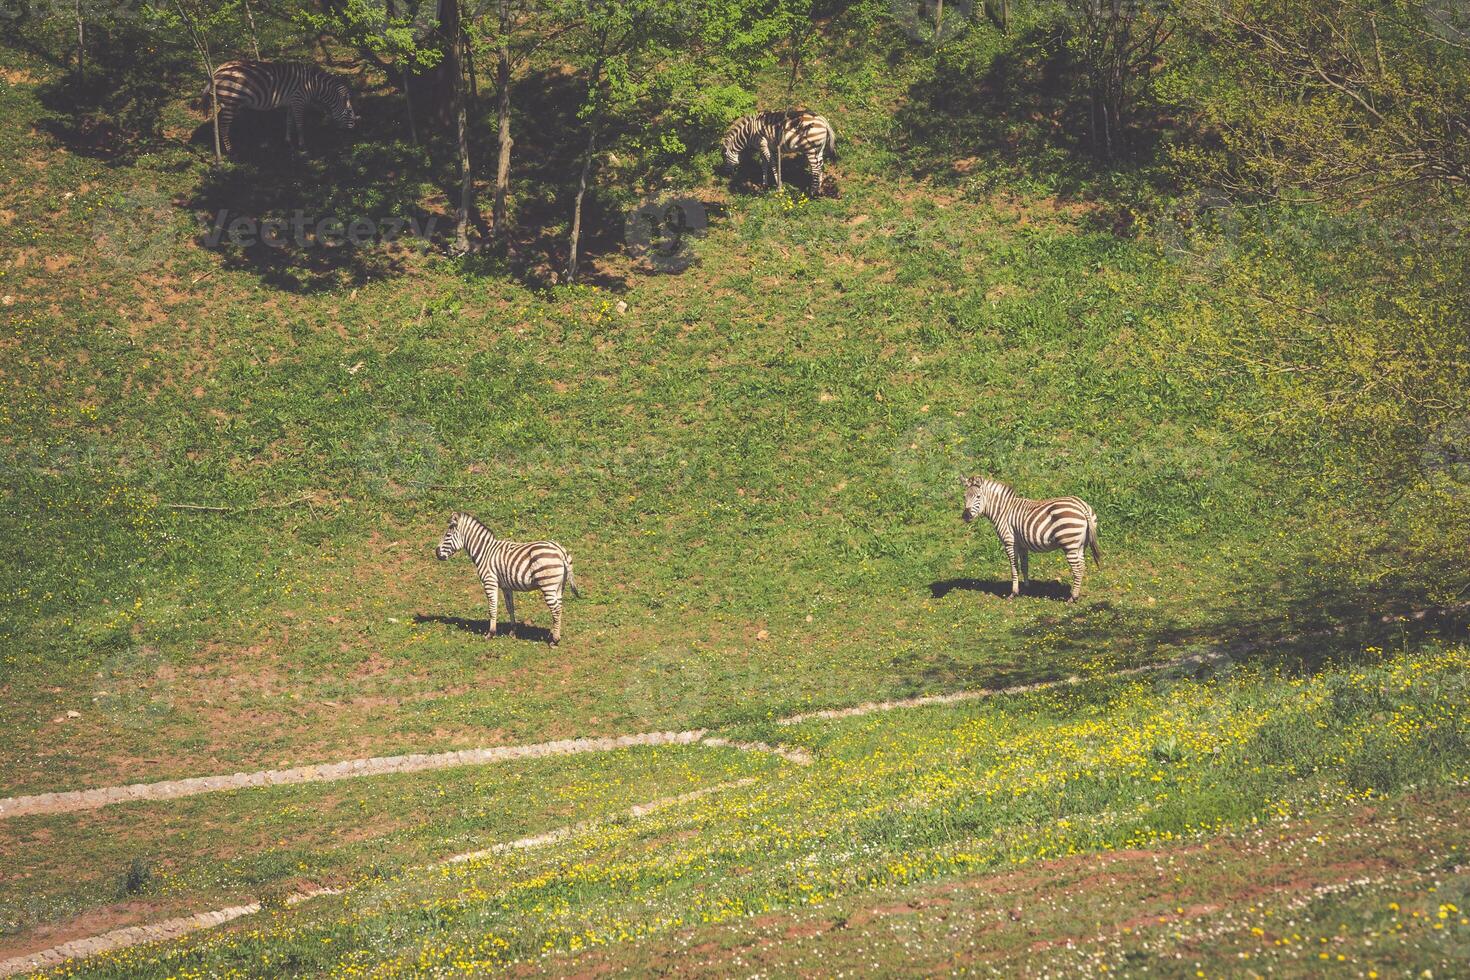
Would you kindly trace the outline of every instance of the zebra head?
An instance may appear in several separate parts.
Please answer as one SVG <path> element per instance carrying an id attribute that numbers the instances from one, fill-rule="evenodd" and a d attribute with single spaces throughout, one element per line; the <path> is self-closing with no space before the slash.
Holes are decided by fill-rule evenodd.
<path id="1" fill-rule="evenodd" d="M 989 516 L 992 508 L 997 501 L 1012 491 L 1007 485 L 987 477 L 975 476 L 961 478 L 965 489 L 964 504 L 962 519 L 968 523 L 980 516 Z"/>
<path id="2" fill-rule="evenodd" d="M 745 116 L 736 120 L 727 131 L 721 142 L 725 166 L 731 170 L 738 170 L 741 162 L 741 155 L 748 141 L 755 120 L 755 116 Z"/>
<path id="3" fill-rule="evenodd" d="M 448 560 L 465 546 L 461 528 L 461 520 L 467 515 L 457 512 L 450 517 L 447 529 L 436 550 L 436 556 L 438 560 L 443 561 Z"/>
<path id="4" fill-rule="evenodd" d="M 340 128 L 353 129 L 359 120 L 352 103 L 350 90 L 347 84 L 340 80 L 336 80 L 332 93 L 331 106 L 329 110 L 330 116 L 334 124 Z"/>

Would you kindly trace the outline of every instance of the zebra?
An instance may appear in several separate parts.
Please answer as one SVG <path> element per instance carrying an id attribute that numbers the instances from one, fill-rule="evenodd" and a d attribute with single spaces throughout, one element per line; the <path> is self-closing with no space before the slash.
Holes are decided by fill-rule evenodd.
<path id="1" fill-rule="evenodd" d="M 358 119 L 353 107 L 349 87 L 343 79 L 312 64 L 287 62 L 266 62 L 245 60 L 226 62 L 215 70 L 211 84 L 207 84 L 202 94 L 203 109 L 207 115 L 211 112 L 211 89 L 216 99 L 221 147 L 226 154 L 231 154 L 230 131 L 234 114 L 240 109 L 264 111 L 287 105 L 286 140 L 291 147 L 294 127 L 299 151 L 305 153 L 304 114 L 308 104 L 320 109 L 340 128 L 353 129 Z"/>
<path id="2" fill-rule="evenodd" d="M 467 553 L 475 566 L 490 604 L 490 638 L 496 635 L 499 592 L 504 591 L 508 616 L 514 625 L 513 592 L 539 590 L 552 614 L 551 645 L 560 643 L 564 590 L 569 587 L 574 595 L 581 596 L 573 580 L 572 561 L 564 548 L 550 541 L 519 543 L 499 539 L 481 522 L 467 513 L 457 512 L 450 517 L 447 529 L 436 550 L 437 560 L 446 561 L 462 549 Z"/>
<path id="3" fill-rule="evenodd" d="M 790 109 L 748 115 L 736 120 L 727 131 L 721 142 L 726 166 L 737 171 L 742 160 L 752 153 L 757 154 L 762 164 L 762 187 L 766 187 L 773 180 L 778 190 L 782 189 L 781 152 L 802 155 L 806 159 L 813 195 L 820 194 L 823 188 L 824 156 L 837 160 L 835 131 L 824 117 L 805 109 Z M 779 147 L 780 152 L 773 152 L 771 147 Z"/>
<path id="4" fill-rule="evenodd" d="M 1080 594 L 1084 571 L 1084 548 L 1090 548 L 1094 563 L 1100 568 L 1102 563 L 1098 546 L 1098 522 L 1094 510 L 1079 498 L 1070 496 L 1046 500 L 1033 500 L 1018 496 L 1012 487 L 998 480 L 977 476 L 961 479 L 965 490 L 962 518 L 967 524 L 979 516 L 987 517 L 994 527 L 1010 563 L 1012 578 L 1010 598 L 1020 593 L 1020 579 L 1029 579 L 1028 553 L 1063 549 L 1072 572 L 1072 586 L 1068 602 L 1075 602 Z"/>

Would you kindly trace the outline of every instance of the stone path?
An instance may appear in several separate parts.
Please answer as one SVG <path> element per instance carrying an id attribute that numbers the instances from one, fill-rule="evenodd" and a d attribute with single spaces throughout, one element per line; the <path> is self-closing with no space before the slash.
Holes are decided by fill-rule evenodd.
<path id="1" fill-rule="evenodd" d="M 75 940 L 47 949 L 0 961 L 0 978 L 61 966 L 68 961 L 144 944 L 178 939 L 195 932 L 212 928 L 261 911 L 262 905 L 257 902 L 180 917 L 153 924 L 122 928 L 95 936 Z M 471 862 L 514 851 L 549 845 L 575 836 L 618 819 L 635 819 L 724 790 L 750 785 L 757 781 L 754 776 L 636 805 L 616 817 L 593 819 L 539 834 L 496 844 L 488 848 L 453 856 L 433 863 L 429 867 Z M 322 896 L 341 894 L 343 889 L 321 888 L 296 893 L 286 897 L 285 904 L 291 906 Z"/>
<path id="2" fill-rule="evenodd" d="M 571 739 L 528 745 L 484 748 L 442 753 L 379 757 L 250 773 L 240 773 L 0 799 L 0 819 L 25 815 L 74 812 L 134 801 L 165 800 L 201 794 L 263 786 L 323 782 L 359 777 L 440 769 L 548 756 L 613 751 L 627 747 L 684 744 L 702 744 L 775 755 L 799 765 L 811 764 L 812 756 L 802 749 L 755 742 L 740 742 L 709 736 L 707 729 L 675 732 L 655 732 L 614 737 Z M 997 689 L 980 689 L 914 697 L 804 713 L 776 720 L 778 725 L 793 725 L 808 721 L 845 718 L 898 709 L 957 703 L 1001 695 L 1014 695 L 1079 683 L 1076 676 L 1061 680 Z M 1262 647 L 1259 642 L 1217 651 L 1180 657 L 1163 663 L 1115 671 L 1105 676 L 1122 677 L 1219 662 Z M 1387 623 L 1448 616 L 1470 609 L 1470 601 L 1445 606 L 1374 617 L 1370 622 Z M 1345 633 L 1347 625 L 1279 639 L 1284 642 Z"/>
<path id="3" fill-rule="evenodd" d="M 55 947 L 0 961 L 0 978 L 60 966 L 69 961 L 142 944 L 172 940 L 203 929 L 211 928 L 260 911 L 262 906 L 257 902 L 166 920 L 155 924 L 126 927 L 91 937 L 74 940 Z M 318 889 L 291 895 L 286 900 L 286 905 L 294 905 L 317 896 L 340 893 L 333 889 Z"/>
<path id="4" fill-rule="evenodd" d="M 654 732 L 613 737 L 572 739 L 527 745 L 494 747 L 433 754 L 418 754 L 371 758 L 250 773 L 239 773 L 0 799 L 0 819 L 38 814 L 55 814 L 94 809 L 121 803 L 164 800 L 255 787 L 325 782 L 361 777 L 414 772 L 552 756 L 614 751 L 628 747 L 701 744 L 776 755 L 802 766 L 811 763 L 811 756 L 802 750 L 706 737 L 707 729 L 676 732 Z"/>

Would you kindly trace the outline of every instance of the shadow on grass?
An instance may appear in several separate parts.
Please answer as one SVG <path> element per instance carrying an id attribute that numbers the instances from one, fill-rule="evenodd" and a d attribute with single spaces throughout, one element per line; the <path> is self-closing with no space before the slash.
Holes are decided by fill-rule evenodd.
<path id="1" fill-rule="evenodd" d="M 391 95 L 355 95 L 364 121 L 357 131 L 343 131 L 326 124 L 319 114 L 308 113 L 306 155 L 291 154 L 285 144 L 285 110 L 240 113 L 230 131 L 235 150 L 233 160 L 204 174 L 187 205 L 205 216 L 200 246 L 219 252 L 227 268 L 250 271 L 271 287 L 305 293 L 354 285 L 407 272 L 415 256 L 437 246 L 453 227 L 444 194 L 435 194 L 436 175 L 427 149 L 400 139 L 401 124 Z M 214 127 L 206 121 L 195 130 L 193 142 L 212 153 Z M 358 230 L 353 241 L 344 243 L 330 231 L 352 227 L 354 221 Z"/>
<path id="2" fill-rule="evenodd" d="M 86 72 L 64 71 L 38 88 L 39 102 L 53 114 L 40 121 L 41 128 L 74 154 L 124 165 L 161 144 L 163 110 L 184 91 L 195 94 L 202 86 L 200 73 L 183 53 L 158 49 L 151 33 L 134 24 L 119 23 L 88 34 L 88 59 Z M 151 52 L 145 59 L 138 56 L 139 49 Z"/>
<path id="3" fill-rule="evenodd" d="M 1009 580 L 985 580 L 970 578 L 956 578 L 929 583 L 929 589 L 934 599 L 942 599 L 954 591 L 985 593 L 1003 599 L 1009 598 L 1012 592 Z M 1027 598 L 1038 598 L 1063 601 L 1070 596 L 1070 584 L 1059 581 L 1032 580 L 1021 584 L 1021 592 L 1016 601 Z"/>
<path id="4" fill-rule="evenodd" d="M 489 638 L 489 619 L 474 619 L 436 614 L 415 614 L 414 619 L 415 624 L 436 624 L 449 626 L 466 633 Z M 550 643 L 551 635 L 548 628 L 517 622 L 519 623 L 499 623 L 495 637 L 508 636 L 518 639 L 546 643 Z"/>
<path id="5" fill-rule="evenodd" d="M 1263 592 L 1259 613 L 1227 607 L 1212 611 L 1202 622 L 1188 625 L 1160 621 L 1156 610 L 1086 601 L 1055 616 L 1047 616 L 1016 629 L 1017 639 L 1044 642 L 1050 661 L 1081 664 L 1107 653 L 1109 669 L 1147 664 L 1197 653 L 1239 665 L 1256 664 L 1292 673 L 1312 673 L 1334 665 L 1375 659 L 1383 654 L 1433 640 L 1464 640 L 1470 633 L 1470 605 L 1437 606 L 1426 601 L 1417 587 L 1355 588 L 1345 583 L 1310 586 L 1283 582 L 1280 597 Z"/>
<path id="6" fill-rule="evenodd" d="M 1165 125 L 1153 107 L 1138 106 L 1128 132 L 1129 146 L 1118 160 L 1102 162 L 1092 144 L 1084 68 L 1067 40 L 1065 24 L 1053 21 L 1038 24 L 1012 37 L 997 36 L 991 45 L 956 45 L 935 55 L 929 72 L 910 86 L 904 105 L 895 116 L 895 129 L 913 176 L 949 182 L 969 181 L 972 171 L 997 171 L 991 179 L 1002 180 L 1007 172 L 1040 181 L 1061 198 L 1086 198 L 1101 179 L 1127 172 L 1151 175 Z"/>

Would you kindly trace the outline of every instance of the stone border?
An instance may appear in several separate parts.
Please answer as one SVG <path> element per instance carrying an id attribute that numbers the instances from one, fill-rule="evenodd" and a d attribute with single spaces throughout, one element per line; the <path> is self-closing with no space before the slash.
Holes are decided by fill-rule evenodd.
<path id="1" fill-rule="evenodd" d="M 0 978 L 62 966 L 69 961 L 140 945 L 175 940 L 195 932 L 212 928 L 260 912 L 263 906 L 257 902 L 166 920 L 155 924 L 126 927 L 91 937 L 85 937 L 50 948 L 0 961 Z M 633 806 L 617 816 L 593 819 L 539 834 L 499 843 L 484 849 L 457 855 L 431 863 L 427 869 L 480 860 L 514 851 L 534 848 L 559 842 L 619 819 L 635 819 L 725 790 L 755 784 L 757 777 L 747 777 Z M 318 897 L 341 894 L 345 889 L 321 888 L 294 893 L 286 897 L 284 905 L 293 906 Z"/>
<path id="2" fill-rule="evenodd" d="M 675 732 L 655 732 L 612 737 L 572 739 L 527 745 L 494 747 L 439 753 L 369 758 L 277 770 L 202 777 L 0 799 L 0 819 L 30 815 L 68 813 L 124 803 L 165 800 L 256 787 L 326 782 L 369 776 L 416 772 L 554 756 L 614 751 L 630 747 L 701 744 L 775 755 L 801 765 L 811 764 L 811 756 L 803 751 L 706 737 L 708 729 Z"/>
<path id="3" fill-rule="evenodd" d="M 172 940 L 200 930 L 214 927 L 259 912 L 263 906 L 257 902 L 166 920 L 155 924 L 125 927 L 95 936 L 73 940 L 55 947 L 0 961 L 0 977 L 9 977 L 21 973 L 49 969 L 60 966 L 69 961 L 142 944 Z M 317 889 L 289 895 L 284 904 L 293 905 L 320 896 L 341 893 L 336 889 Z"/>
<path id="4" fill-rule="evenodd" d="M 0 799 L 0 820 L 23 815 L 74 812 L 127 802 L 161 800 L 262 786 L 324 782 L 357 777 L 442 769 L 538 757 L 612 751 L 626 747 L 683 744 L 701 744 L 775 755 L 800 766 L 812 763 L 812 755 L 799 748 L 731 740 L 709 735 L 708 728 L 676 732 L 655 732 L 612 737 L 570 739 L 529 745 L 492 747 L 434 754 L 415 754 L 352 760 L 278 770 L 213 776 Z M 787 726 L 814 720 L 831 720 L 905 708 L 953 704 L 996 696 L 1021 694 L 1080 683 L 1078 676 L 1065 679 L 996 689 L 986 688 L 862 704 L 803 713 L 776 720 L 776 725 Z M 1259 649 L 1268 644 L 1253 643 L 1201 654 L 1191 654 L 1160 663 L 1096 675 L 1101 678 L 1134 676 L 1192 665 L 1202 666 Z M 1470 601 L 1373 618 L 1369 622 L 1421 621 L 1470 609 Z M 1279 638 L 1272 643 L 1285 643 L 1346 633 L 1348 623 L 1331 628 Z"/>

